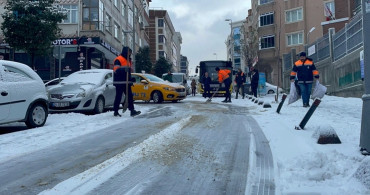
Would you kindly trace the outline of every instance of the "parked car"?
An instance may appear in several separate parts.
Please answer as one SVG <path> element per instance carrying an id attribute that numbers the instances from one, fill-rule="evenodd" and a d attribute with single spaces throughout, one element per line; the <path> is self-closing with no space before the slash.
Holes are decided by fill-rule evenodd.
<path id="1" fill-rule="evenodd" d="M 170 83 L 154 75 L 150 74 L 146 74 L 132 73 L 132 77 L 135 78 L 135 82 L 132 88 L 133 96 L 134 100 L 139 100 L 148 101 L 152 100 L 156 103 L 160 103 L 164 101 L 169 101 L 176 102 L 182 100 L 186 98 L 186 91 L 185 87 L 177 83 Z"/>
<path id="2" fill-rule="evenodd" d="M 186 95 L 190 95 L 191 91 L 191 87 L 189 86 L 190 82 L 188 85 L 186 74 L 184 73 L 172 73 L 172 83 L 177 83 L 185 87 L 186 91 Z M 163 79 L 169 74 L 167 73 L 166 73 L 162 75 L 162 79 Z"/>
<path id="3" fill-rule="evenodd" d="M 53 86 L 58 84 L 62 81 L 63 81 L 65 77 L 60 77 L 62 78 L 57 78 L 50 80 L 46 82 L 45 82 L 44 86 L 45 84 L 46 89 L 47 89 Z"/>
<path id="4" fill-rule="evenodd" d="M 46 91 L 42 80 L 35 71 L 25 64 L 4 60 L 0 60 L 0 124 L 15 122 L 25 122 L 28 128 L 40 127 L 44 125 L 48 116 L 48 100 Z"/>
<path id="5" fill-rule="evenodd" d="M 96 114 L 101 113 L 107 108 L 113 106 L 115 95 L 115 88 L 113 85 L 113 71 L 108 69 L 93 69 L 91 70 L 84 70 L 73 73 L 65 78 L 64 78 L 62 82 L 48 89 L 49 104 L 49 108 L 51 112 L 68 112 L 72 111 L 81 112 L 92 112 Z"/>
<path id="6" fill-rule="evenodd" d="M 271 84 L 266 82 L 266 90 L 267 94 L 275 94 L 277 89 L 277 86 Z M 283 89 L 281 88 L 279 88 L 279 93 L 283 93 Z"/>

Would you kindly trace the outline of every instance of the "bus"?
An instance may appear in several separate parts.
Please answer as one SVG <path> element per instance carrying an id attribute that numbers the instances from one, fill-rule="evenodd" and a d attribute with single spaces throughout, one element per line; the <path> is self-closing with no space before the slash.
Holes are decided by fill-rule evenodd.
<path id="1" fill-rule="evenodd" d="M 212 81 L 210 86 L 211 88 L 211 94 L 215 93 L 220 86 L 218 79 L 218 74 L 215 69 L 217 66 L 221 69 L 229 69 L 231 72 L 230 76 L 233 81 L 232 75 L 233 71 L 233 69 L 231 61 L 213 60 L 211 61 L 201 61 L 199 65 L 199 66 L 196 67 L 196 73 L 199 73 L 199 83 L 198 85 L 199 93 L 203 94 L 204 92 L 203 85 L 202 81 L 206 71 L 208 74 Z M 225 85 L 223 84 L 222 83 L 221 87 L 215 96 L 225 96 L 226 92 Z M 232 91 L 232 84 L 229 89 L 231 93 Z"/>

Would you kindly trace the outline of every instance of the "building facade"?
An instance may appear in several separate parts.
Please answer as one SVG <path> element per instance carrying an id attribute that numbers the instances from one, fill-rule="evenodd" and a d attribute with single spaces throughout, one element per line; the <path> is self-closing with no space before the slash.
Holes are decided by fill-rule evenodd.
<path id="1" fill-rule="evenodd" d="M 112 68 L 113 61 L 116 56 L 120 54 L 123 46 L 127 46 L 133 49 L 133 57 L 138 49 L 140 47 L 149 45 L 149 37 L 144 29 L 149 25 L 149 4 L 151 0 L 61 0 L 58 2 L 67 12 L 67 18 L 58 25 L 62 31 L 62 35 L 60 39 L 54 41 L 51 45 L 56 48 L 57 52 L 60 46 L 65 56 L 61 61 L 61 75 L 58 75 L 59 69 L 59 60 L 48 56 L 40 57 L 37 59 L 36 70 L 44 81 L 60 76 L 66 76 L 76 71 L 84 69 L 103 68 Z M 15 50 L 14 54 L 4 55 L 9 59 L 29 64 L 28 55 Z M 3 7 L 5 6 L 6 0 L 1 0 L 1 11 L 4 11 Z M 5 45 L 2 52 L 7 52 Z"/>
<path id="2" fill-rule="evenodd" d="M 186 56 L 182 56 L 181 54 L 180 72 L 183 73 L 185 73 L 188 78 L 189 75 L 189 62 Z"/>
<path id="3" fill-rule="evenodd" d="M 153 64 L 155 64 L 157 60 L 161 57 L 166 58 L 172 65 L 172 72 L 180 72 L 181 50 L 182 38 L 180 33 L 176 32 L 171 20 L 166 10 L 160 10 L 150 9 L 149 12 L 149 28 L 147 28 L 147 32 L 149 36 L 150 54 L 150 58 Z"/>
<path id="4" fill-rule="evenodd" d="M 252 51 L 256 51 L 254 57 L 250 57 L 252 62 L 249 62 L 249 66 L 255 66 L 261 72 L 265 72 L 267 82 L 281 86 L 282 82 L 282 55 L 289 52 L 293 49 L 299 52 L 304 51 L 307 44 L 311 43 L 323 35 L 323 28 L 321 23 L 327 20 L 328 14 L 334 10 L 333 1 L 317 0 L 252 0 L 252 10 L 248 15 L 245 27 L 247 39 L 251 42 L 248 44 L 253 46 Z"/>
<path id="5" fill-rule="evenodd" d="M 245 52 L 246 47 L 244 47 L 245 43 L 244 26 L 246 20 L 240 20 L 242 21 L 231 22 L 230 25 L 231 30 L 230 34 L 227 39 L 226 43 L 227 49 L 227 59 L 228 59 L 233 62 L 233 66 L 235 70 L 241 68 L 242 71 L 247 72 L 248 72 L 248 68 L 246 64 L 246 60 L 245 55 L 243 55 Z"/>

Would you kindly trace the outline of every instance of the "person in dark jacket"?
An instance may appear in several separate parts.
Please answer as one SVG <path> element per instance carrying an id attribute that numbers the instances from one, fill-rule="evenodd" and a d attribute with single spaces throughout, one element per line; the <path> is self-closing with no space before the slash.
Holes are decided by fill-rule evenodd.
<path id="1" fill-rule="evenodd" d="M 301 93 L 303 103 L 303 107 L 309 107 L 309 100 L 311 92 L 313 80 L 315 77 L 315 80 L 319 79 L 319 73 L 314 64 L 312 59 L 306 57 L 306 53 L 301 51 L 300 56 L 300 60 L 296 61 L 293 67 L 292 71 L 290 75 L 291 82 L 294 82 L 296 78 L 298 79 L 298 83 Z"/>
<path id="2" fill-rule="evenodd" d="M 136 111 L 134 108 L 132 90 L 131 92 L 132 81 L 131 74 L 132 68 L 132 64 L 130 56 L 132 52 L 132 50 L 131 49 L 127 47 L 123 47 L 121 55 L 118 56 L 114 61 L 114 66 L 113 83 L 116 88 L 116 93 L 115 97 L 113 111 L 114 109 L 114 116 L 122 116 L 118 113 L 120 102 L 121 104 L 122 100 L 123 93 L 126 93 L 126 86 L 128 86 L 128 94 L 124 94 L 128 96 L 128 108 L 131 112 L 131 116 L 135 116 L 141 113 L 140 111 Z"/>
<path id="3" fill-rule="evenodd" d="M 238 99 L 238 95 L 240 91 L 241 88 L 242 99 L 243 97 L 243 100 L 245 96 L 244 94 L 244 90 L 245 76 L 241 69 L 242 68 L 238 68 L 238 72 L 235 77 L 234 81 L 236 82 L 236 95 L 235 99 Z"/>
<path id="4" fill-rule="evenodd" d="M 202 80 L 204 92 L 203 91 L 203 96 L 204 98 L 211 97 L 211 93 L 210 92 L 211 88 L 210 86 L 211 82 L 211 78 L 208 76 L 208 72 L 205 72 L 205 74 Z"/>
<path id="5" fill-rule="evenodd" d="M 253 68 L 252 67 L 251 76 L 251 87 L 252 95 L 254 95 L 254 97 L 257 97 L 257 92 L 259 81 L 259 73 L 257 69 Z"/>
<path id="6" fill-rule="evenodd" d="M 192 96 L 195 96 L 196 92 L 196 86 L 197 84 L 195 80 L 196 79 L 192 79 L 191 85 L 192 91 Z"/>
<path id="7" fill-rule="evenodd" d="M 167 74 L 167 75 L 164 76 L 163 80 L 166 80 L 172 83 L 173 81 L 173 76 L 172 78 L 173 75 L 170 70 L 169 70 Z"/>

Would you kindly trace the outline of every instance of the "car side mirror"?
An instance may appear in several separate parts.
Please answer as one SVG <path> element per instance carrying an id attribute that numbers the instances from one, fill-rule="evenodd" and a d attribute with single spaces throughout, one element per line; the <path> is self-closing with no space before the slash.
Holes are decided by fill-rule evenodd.
<path id="1" fill-rule="evenodd" d="M 150 83 L 146 80 L 141 80 L 141 83 L 146 84 Z"/>

